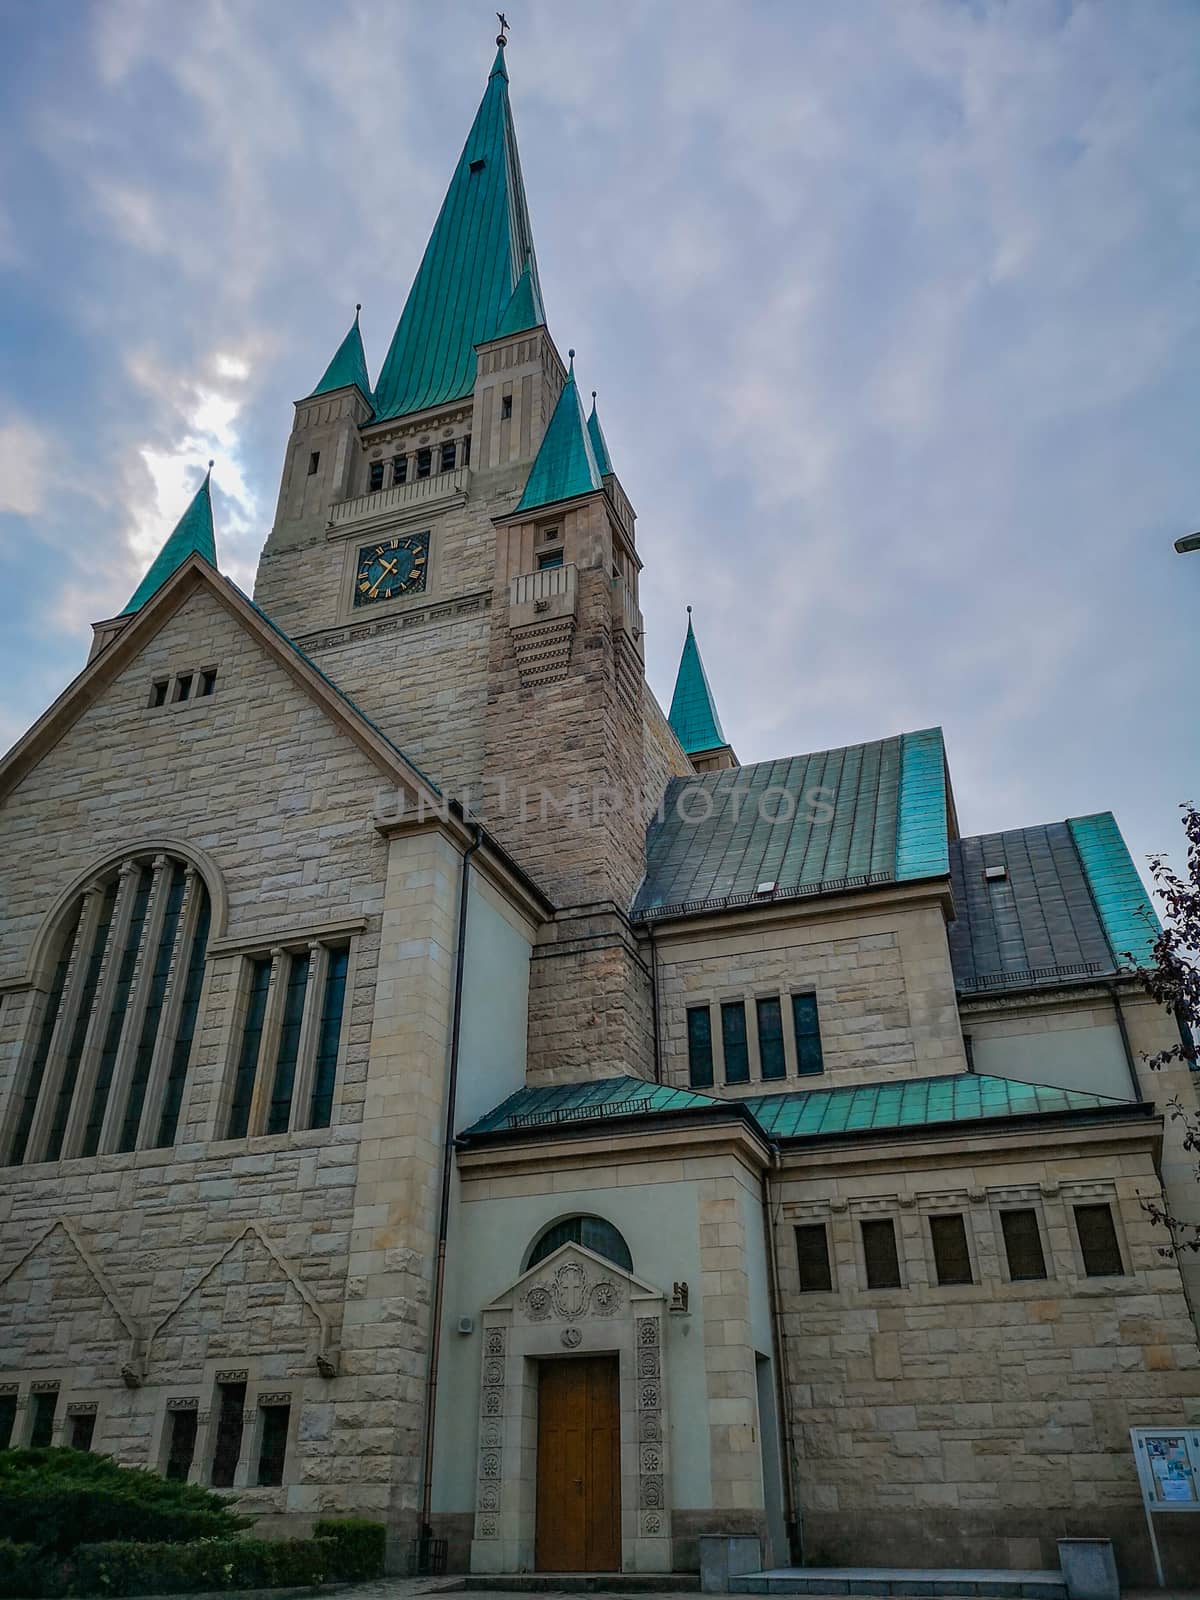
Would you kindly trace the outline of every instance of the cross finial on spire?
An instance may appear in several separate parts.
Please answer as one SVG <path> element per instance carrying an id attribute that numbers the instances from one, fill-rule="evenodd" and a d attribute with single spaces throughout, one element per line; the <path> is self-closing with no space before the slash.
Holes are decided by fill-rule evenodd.
<path id="1" fill-rule="evenodd" d="M 496 42 L 499 48 L 505 48 L 507 41 L 506 35 L 510 25 L 504 13 L 502 12 L 497 12 L 500 29 Z"/>

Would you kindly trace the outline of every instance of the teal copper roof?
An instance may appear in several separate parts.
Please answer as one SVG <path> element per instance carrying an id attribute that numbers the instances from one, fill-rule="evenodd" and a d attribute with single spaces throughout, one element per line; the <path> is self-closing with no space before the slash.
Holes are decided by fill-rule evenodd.
<path id="1" fill-rule="evenodd" d="M 1129 1101 L 999 1077 L 968 1073 L 762 1096 L 745 1101 L 765 1133 L 775 1140 L 831 1137 L 859 1132 L 902 1131 L 995 1118 L 1082 1113 L 1130 1107 Z"/>
<path id="2" fill-rule="evenodd" d="M 527 260 L 515 288 L 496 329 L 496 337 L 503 337 L 519 333 L 543 325 L 546 319 L 539 292 L 530 261 Z"/>
<path id="3" fill-rule="evenodd" d="M 537 268 L 508 92 L 503 50 L 499 50 L 478 111 L 448 189 L 376 384 L 376 417 L 391 418 L 467 396 L 473 388 L 476 368 L 474 346 L 495 338 L 526 263 L 540 307 Z"/>
<path id="4" fill-rule="evenodd" d="M 727 741 L 722 730 L 715 703 L 695 637 L 689 605 L 687 629 L 668 718 L 670 725 L 686 753 L 691 754 L 725 745 Z"/>
<path id="5" fill-rule="evenodd" d="M 210 486 L 212 462 L 208 471 L 190 503 L 121 614 L 128 615 L 137 611 L 178 569 L 190 555 L 197 554 L 216 568 L 216 552 Z"/>
<path id="6" fill-rule="evenodd" d="M 1113 976 L 1131 965 L 1127 951 L 1137 960 L 1147 960 L 1159 924 L 1110 812 L 1097 815 L 962 839 L 951 843 L 951 877 L 957 918 L 948 931 L 956 984 L 960 992 L 992 991 L 1005 988 L 1038 988 Z"/>
<path id="7" fill-rule="evenodd" d="M 334 355 L 320 381 L 309 398 L 349 386 L 356 386 L 369 403 L 372 398 L 371 390 L 359 323 L 360 306 L 356 306 L 356 315 L 353 323 Z"/>
<path id="8" fill-rule="evenodd" d="M 618 1076 L 613 1078 L 518 1090 L 466 1130 L 462 1137 L 520 1127 L 527 1116 L 547 1125 L 571 1122 L 585 1122 L 613 1116 L 634 1116 L 732 1104 L 686 1089 L 679 1089 L 630 1076 Z"/>
<path id="9" fill-rule="evenodd" d="M 1160 925 L 1112 812 L 1068 819 L 1068 827 L 1085 868 L 1097 909 L 1114 956 L 1121 967 L 1149 963 Z"/>
<path id="10" fill-rule="evenodd" d="M 521 499 L 514 514 L 538 508 L 601 489 L 602 485 L 574 375 L 573 356 L 569 374 L 532 467 Z"/>
<path id="11" fill-rule="evenodd" d="M 513 1094 L 460 1135 L 465 1141 L 486 1134 L 546 1131 L 565 1126 L 584 1126 L 618 1118 L 638 1118 L 704 1110 L 734 1118 L 749 1116 L 767 1138 L 777 1141 L 847 1136 L 891 1131 L 902 1132 L 997 1118 L 1131 1111 L 1131 1103 L 1103 1096 L 997 1077 L 967 1073 L 779 1093 L 738 1100 L 721 1098 L 627 1076 L 544 1087 L 526 1087 Z"/>
<path id="12" fill-rule="evenodd" d="M 760 884 L 773 885 L 772 899 L 816 895 L 900 880 L 902 862 L 906 877 L 914 879 L 920 862 L 932 877 L 945 873 L 947 812 L 944 780 L 934 784 L 928 773 L 941 771 L 941 730 L 934 730 L 672 780 L 648 835 L 646 874 L 633 906 L 634 916 L 681 915 L 756 903 Z M 918 767 L 905 814 L 900 801 L 909 761 Z"/>
<path id="13" fill-rule="evenodd" d="M 948 839 L 948 782 L 942 734 L 938 727 L 903 735 L 902 740 L 896 864 L 896 878 L 903 881 L 943 875 L 949 872 Z"/>
<path id="14" fill-rule="evenodd" d="M 587 420 L 588 433 L 599 472 L 603 476 L 613 474 L 613 467 L 607 445 L 598 416 L 596 404 L 596 391 L 592 392 L 593 405 Z"/>

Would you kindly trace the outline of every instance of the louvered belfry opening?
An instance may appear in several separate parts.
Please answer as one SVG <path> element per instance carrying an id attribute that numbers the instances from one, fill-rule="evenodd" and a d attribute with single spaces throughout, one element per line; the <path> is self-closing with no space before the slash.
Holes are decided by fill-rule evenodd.
<path id="1" fill-rule="evenodd" d="M 211 911 L 207 888 L 194 866 L 170 854 L 135 854 L 100 873 L 67 908 L 56 930 L 44 986 L 32 1010 L 19 1064 L 18 1089 L 4 1136 L 3 1160 L 11 1165 L 169 1146 L 175 1142 L 202 987 Z"/>

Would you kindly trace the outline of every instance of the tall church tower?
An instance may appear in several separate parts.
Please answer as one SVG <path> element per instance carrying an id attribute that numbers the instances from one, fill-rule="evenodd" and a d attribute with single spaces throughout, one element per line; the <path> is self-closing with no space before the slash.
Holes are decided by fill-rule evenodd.
<path id="1" fill-rule="evenodd" d="M 547 327 L 510 103 L 503 40 L 376 383 L 371 384 L 357 318 L 313 392 L 297 403 L 274 525 L 262 554 L 254 598 L 266 611 L 433 781 L 479 816 L 558 908 L 538 947 L 531 1004 L 530 1073 L 535 1080 L 650 1070 L 649 980 L 626 916 L 644 868 L 645 802 L 653 809 L 670 773 L 692 768 L 645 686 L 634 512 L 615 475 L 594 403 L 589 417 Z"/>

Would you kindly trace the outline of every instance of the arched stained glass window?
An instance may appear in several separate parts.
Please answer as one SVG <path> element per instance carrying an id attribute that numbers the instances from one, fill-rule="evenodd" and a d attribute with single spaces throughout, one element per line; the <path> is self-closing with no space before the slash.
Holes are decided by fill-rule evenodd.
<path id="1" fill-rule="evenodd" d="M 34 1006 L 23 1052 L 21 1087 L 0 1147 L 7 1165 L 165 1146 L 174 1141 L 202 982 L 210 919 L 209 895 L 201 876 L 191 865 L 167 854 L 136 854 L 100 874 L 63 912 L 53 941 L 54 961 L 41 1004 Z"/>
<path id="2" fill-rule="evenodd" d="M 565 1243 L 578 1244 L 613 1262 L 627 1271 L 632 1271 L 632 1258 L 624 1237 L 612 1224 L 597 1216 L 579 1215 L 554 1223 L 537 1238 L 530 1252 L 526 1270 L 545 1259 Z"/>

